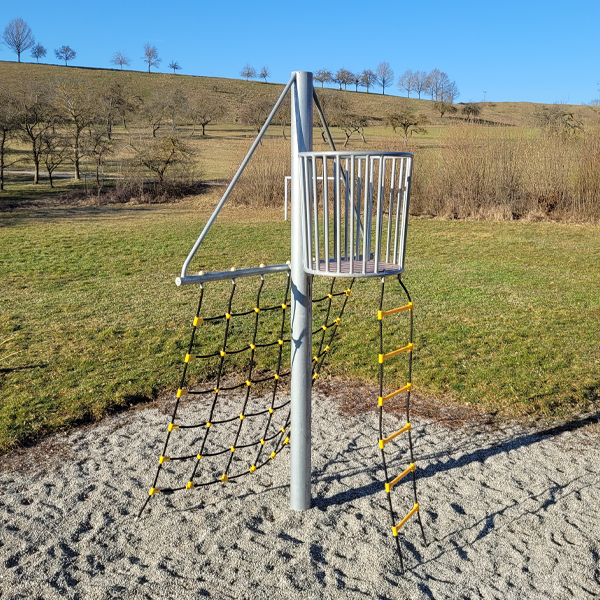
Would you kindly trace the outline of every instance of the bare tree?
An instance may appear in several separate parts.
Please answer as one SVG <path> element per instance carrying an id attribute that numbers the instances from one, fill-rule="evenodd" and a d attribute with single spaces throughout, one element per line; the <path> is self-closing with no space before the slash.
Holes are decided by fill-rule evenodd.
<path id="1" fill-rule="evenodd" d="M 339 129 L 344 133 L 345 137 L 344 147 L 346 147 L 351 137 L 354 133 L 358 133 L 361 137 L 363 143 L 367 143 L 364 136 L 364 129 L 368 124 L 368 120 L 366 116 L 352 113 L 346 99 L 343 95 L 335 94 L 330 94 L 326 96 L 319 96 L 322 105 L 330 125 Z"/>
<path id="2" fill-rule="evenodd" d="M 240 73 L 242 77 L 246 78 L 246 82 L 247 81 L 251 78 L 255 78 L 256 76 L 256 71 L 252 66 L 247 63 L 242 69 Z"/>
<path id="3" fill-rule="evenodd" d="M 163 96 L 159 91 L 155 91 L 153 95 L 148 100 L 143 103 L 141 110 L 141 116 L 143 121 L 150 126 L 153 139 L 167 117 L 168 108 Z"/>
<path id="4" fill-rule="evenodd" d="M 404 133 L 404 140 L 405 144 L 413 134 L 425 134 L 427 131 L 424 126 L 428 122 L 426 117 L 417 113 L 416 109 L 407 104 L 401 107 L 399 111 L 391 114 L 386 117 L 386 125 L 391 126 L 396 134 L 396 129 L 401 129 Z"/>
<path id="5" fill-rule="evenodd" d="M 70 141 L 72 152 L 72 160 L 74 167 L 74 180 L 80 180 L 80 164 L 84 153 L 81 141 L 83 132 L 97 119 L 99 113 L 96 98 L 85 84 L 60 82 L 57 87 L 55 97 L 55 106 L 68 127 L 67 137 Z"/>
<path id="6" fill-rule="evenodd" d="M 426 91 L 430 93 L 432 100 L 437 100 L 439 92 L 440 86 L 440 77 L 442 76 L 442 72 L 435 68 L 427 75 Z"/>
<path id="7" fill-rule="evenodd" d="M 4 90 L 0 90 L 0 191 L 4 191 L 4 173 L 6 168 L 16 163 L 19 159 L 13 156 L 11 152 L 10 141 L 15 137 L 18 127 L 19 118 L 17 102 L 15 96 Z"/>
<path id="8" fill-rule="evenodd" d="M 341 90 L 341 86 L 344 85 L 344 90 L 347 90 L 347 85 L 352 84 L 354 76 L 352 72 L 344 68 L 339 69 L 334 77 L 334 81 L 339 84 Z"/>
<path id="9" fill-rule="evenodd" d="M 143 59 L 148 65 L 148 73 L 152 72 L 151 71 L 151 67 L 156 67 L 157 69 L 163 59 L 159 59 L 157 48 L 149 43 L 144 44 L 144 54 Z"/>
<path id="10" fill-rule="evenodd" d="M 116 66 L 119 66 L 122 71 L 124 66 L 130 66 L 130 59 L 126 56 L 121 51 L 117 51 L 113 56 L 110 62 Z"/>
<path id="11" fill-rule="evenodd" d="M 462 107 L 462 114 L 466 117 L 468 121 L 471 121 L 474 117 L 478 117 L 481 112 L 481 108 L 479 104 L 475 103 L 468 103 Z"/>
<path id="12" fill-rule="evenodd" d="M 57 59 L 65 61 L 65 66 L 68 66 L 68 62 L 74 60 L 76 57 L 76 52 L 71 48 L 67 45 L 64 45 L 54 51 Z"/>
<path id="13" fill-rule="evenodd" d="M 375 85 L 377 81 L 377 76 L 371 69 L 365 69 L 360 75 L 360 85 L 366 88 L 368 93 L 371 86 Z"/>
<path id="14" fill-rule="evenodd" d="M 165 179 L 167 171 L 177 165 L 189 162 L 192 156 L 192 151 L 185 143 L 175 136 L 167 136 L 149 140 L 140 140 L 140 143 L 135 145 L 129 144 L 134 153 L 134 163 L 139 166 L 144 167 L 156 177 L 159 184 L 163 183 Z"/>
<path id="15" fill-rule="evenodd" d="M 258 134 L 267 117 L 270 113 L 275 102 L 272 98 L 266 97 L 262 98 L 248 97 L 241 98 L 242 104 L 239 113 L 239 119 L 242 124 L 252 126 L 255 131 Z"/>
<path id="16" fill-rule="evenodd" d="M 268 66 L 263 66 L 260 71 L 259 76 L 260 79 L 264 79 L 265 82 L 267 82 L 267 78 L 270 77 L 270 70 Z"/>
<path id="17" fill-rule="evenodd" d="M 330 83 L 332 80 L 332 72 L 327 69 L 318 69 L 314 74 L 314 80 L 321 84 L 323 89 L 324 83 Z"/>
<path id="18" fill-rule="evenodd" d="M 111 141 L 107 136 L 105 128 L 96 123 L 88 129 L 86 137 L 84 139 L 84 143 L 86 154 L 94 160 L 96 175 L 96 180 L 98 189 L 103 188 L 100 179 L 100 172 L 105 163 L 106 157 L 113 152 L 113 145 Z"/>
<path id="19" fill-rule="evenodd" d="M 574 134 L 584 131 L 583 123 L 579 116 L 575 115 L 571 107 L 563 103 L 556 103 L 551 106 L 545 106 L 533 112 L 534 121 L 539 126 L 551 134 L 567 136 L 565 135 Z"/>
<path id="20" fill-rule="evenodd" d="M 126 118 L 128 115 L 136 112 L 141 104 L 141 99 L 130 94 L 121 83 L 114 82 L 100 95 L 98 106 L 99 118 L 104 124 L 106 135 L 110 141 L 112 138 L 112 131 L 114 122 L 118 116 L 122 119 L 123 127 L 126 128 Z"/>
<path id="21" fill-rule="evenodd" d="M 53 173 L 66 159 L 70 149 L 68 140 L 55 129 L 47 129 L 41 137 L 41 159 L 46 167 L 49 178 L 50 187 L 53 188 Z"/>
<path id="22" fill-rule="evenodd" d="M 428 74 L 424 71 L 414 71 L 413 76 L 414 91 L 418 93 L 418 98 L 421 99 L 421 94 L 428 90 Z"/>
<path id="23" fill-rule="evenodd" d="M 38 63 L 39 63 L 39 59 L 45 57 L 47 53 L 47 52 L 44 46 L 40 44 L 37 44 L 33 46 L 31 53 L 32 57 L 35 58 Z"/>
<path id="24" fill-rule="evenodd" d="M 200 126 L 202 130 L 202 137 L 206 135 L 205 130 L 206 126 L 213 122 L 218 121 L 224 115 L 224 108 L 221 102 L 213 97 L 202 97 L 201 99 L 190 102 L 189 109 L 189 116 L 192 122 L 193 127 L 191 135 L 194 136 L 196 124 Z"/>
<path id="25" fill-rule="evenodd" d="M 407 91 L 407 97 L 410 97 L 410 92 L 415 90 L 415 75 L 412 70 L 408 69 L 399 77 L 398 82 L 398 88 L 401 90 Z"/>
<path id="26" fill-rule="evenodd" d="M 173 69 L 175 75 L 177 70 L 181 70 L 181 67 L 177 61 L 171 61 L 168 66 L 169 69 Z"/>
<path id="27" fill-rule="evenodd" d="M 382 89 L 382 94 L 385 94 L 385 88 L 390 85 L 393 81 L 394 77 L 394 72 L 388 62 L 381 62 L 378 66 L 376 72 L 377 82 Z"/>
<path id="28" fill-rule="evenodd" d="M 35 45 L 35 40 L 31 30 L 25 21 L 21 18 L 16 18 L 11 20 L 4 30 L 2 37 L 4 44 L 14 51 L 18 57 L 18 61 L 19 63 L 21 54 Z"/>
<path id="29" fill-rule="evenodd" d="M 52 102 L 52 92 L 49 86 L 36 83 L 31 83 L 23 94 L 18 98 L 19 122 L 19 128 L 22 140 L 28 145 L 34 165 L 34 184 L 39 183 L 39 167 L 42 156 L 43 142 L 46 131 L 55 129 L 58 120 L 58 116 Z"/>

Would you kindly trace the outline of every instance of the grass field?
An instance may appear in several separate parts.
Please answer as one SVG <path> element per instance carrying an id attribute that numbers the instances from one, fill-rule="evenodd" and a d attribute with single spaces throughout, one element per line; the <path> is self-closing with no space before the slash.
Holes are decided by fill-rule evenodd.
<path id="1" fill-rule="evenodd" d="M 2 286 L 0 297 L 0 407 L 0 447 L 2 451 L 73 424 L 101 418 L 110 411 L 173 392 L 177 386 L 199 290 L 175 287 L 173 280 L 217 197 L 216 192 L 174 205 L 42 208 L 0 213 Z M 506 223 L 411 219 L 405 280 L 415 303 L 416 350 L 413 381 L 417 391 L 512 416 L 558 417 L 598 407 L 600 384 L 600 350 L 597 333 L 600 316 L 600 229 L 556 223 Z M 239 208 L 226 209 L 203 247 L 194 268 L 208 270 L 281 262 L 289 258 L 289 224 L 282 221 L 282 211 Z M 326 372 L 372 382 L 377 380 L 376 313 L 379 288 L 377 282 L 357 282 L 338 342 Z M 405 377 L 399 365 L 398 379 Z"/>

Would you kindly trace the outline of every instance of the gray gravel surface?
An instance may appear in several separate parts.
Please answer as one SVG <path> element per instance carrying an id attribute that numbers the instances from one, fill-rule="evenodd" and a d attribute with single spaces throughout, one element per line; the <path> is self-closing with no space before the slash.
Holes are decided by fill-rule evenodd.
<path id="1" fill-rule="evenodd" d="M 590 419 L 573 427 L 533 431 L 510 425 L 493 429 L 469 426 L 451 430 L 425 419 L 413 419 L 420 502 L 428 544 L 424 545 L 414 518 L 401 532 L 407 573 L 401 574 L 391 531 L 379 455 L 376 413 L 342 418 L 335 400 L 315 394 L 313 405 L 313 508 L 303 514 L 289 510 L 289 453 L 287 449 L 261 470 L 235 482 L 153 497 L 139 521 L 134 517 L 147 496 L 169 418 L 157 407 L 132 411 L 53 439 L 33 450 L 26 468 L 7 456 L 0 478 L 0 599 L 69 599 L 318 598 L 596 598 L 600 596 L 600 451 L 598 422 Z M 413 504 L 409 480 L 393 488 L 393 499 L 399 513 L 405 514 Z M 406 467 L 405 442 L 401 437 L 389 457 L 393 473 Z M 180 465 L 171 462 L 165 479 L 186 483 Z M 197 434 L 182 432 L 175 444 L 197 446 Z M 192 420 L 201 407 L 188 403 L 181 415 Z M 390 417 L 387 428 L 403 425 Z M 223 432 L 223 443 L 230 446 L 229 432 Z"/>

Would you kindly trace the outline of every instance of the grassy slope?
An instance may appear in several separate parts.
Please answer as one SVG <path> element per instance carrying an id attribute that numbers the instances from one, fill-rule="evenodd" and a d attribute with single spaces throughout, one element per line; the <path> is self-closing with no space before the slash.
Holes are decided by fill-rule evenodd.
<path id="1" fill-rule="evenodd" d="M 216 202 L 216 196 L 169 206 L 60 209 L 2 215 L 0 339 L 16 337 L 0 348 L 0 357 L 19 352 L 0 364 L 0 449 L 82 420 L 99 418 L 116 406 L 125 406 L 176 388 L 198 290 L 175 288 L 173 279 L 207 215 L 206 205 Z M 600 356 L 595 325 L 600 319 L 599 277 L 600 241 L 598 229 L 556 224 L 453 222 L 415 219 L 411 222 L 406 282 L 414 297 L 417 347 L 414 382 L 419 390 L 515 415 L 532 414 L 555 416 L 586 408 L 598 399 L 600 384 Z M 229 209 L 208 239 L 195 268 L 219 269 L 285 261 L 288 257 L 289 225 L 281 220 L 281 213 Z M 377 282 L 358 282 L 345 320 L 342 339 L 331 356 L 330 373 L 376 380 L 376 309 L 379 290 Z M 390 381 L 404 380 L 404 365 L 398 361 L 396 373 L 389 371 Z M 196 379 L 210 374 L 197 366 Z M 214 303 L 223 295 L 213 291 Z M 400 321 L 398 335 L 405 331 Z"/>

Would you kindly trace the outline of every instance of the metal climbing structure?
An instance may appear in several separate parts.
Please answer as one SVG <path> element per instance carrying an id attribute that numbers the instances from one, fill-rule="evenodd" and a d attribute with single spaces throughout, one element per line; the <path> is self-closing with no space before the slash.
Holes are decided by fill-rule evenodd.
<path id="1" fill-rule="evenodd" d="M 377 315 L 379 326 L 379 440 L 392 525 L 402 569 L 403 563 L 398 531 L 415 513 L 425 538 L 419 510 L 409 411 L 412 371 L 412 303 L 401 278 L 405 263 L 406 237 L 413 155 L 400 152 L 337 152 L 312 83 L 312 73 L 295 71 L 245 158 L 186 259 L 176 285 L 200 285 L 200 296 L 172 416 L 151 488 L 139 516 L 153 495 L 225 482 L 258 471 L 286 447 L 291 447 L 290 496 L 292 510 L 307 510 L 311 503 L 311 389 L 329 353 L 356 278 L 381 277 L 381 299 Z M 212 273 L 188 274 L 188 268 L 288 92 L 292 101 L 291 224 L 291 259 L 288 263 Z M 410 314 L 409 341 L 405 346 L 385 352 L 384 320 L 399 313 Z M 384 362 L 398 355 L 408 356 L 407 384 L 384 396 Z M 222 312 L 205 316 L 203 306 L 205 285 L 219 281 L 232 282 L 227 304 Z M 398 523 L 391 491 L 408 474 L 412 474 L 414 505 Z M 401 474 L 390 480 L 386 446 L 402 439 L 405 433 L 410 464 Z M 385 437 L 383 430 L 384 404 L 405 399 L 407 425 Z M 233 309 L 238 280 L 259 276 L 260 280 L 253 307 L 237 312 Z M 206 418 L 183 423 L 178 413 L 183 398 L 197 396 L 210 398 Z M 200 387 L 189 384 L 190 363 L 202 360 L 216 360 L 214 385 Z M 397 278 L 409 301 L 405 306 L 383 310 L 385 282 L 388 277 Z M 263 304 L 262 296 L 266 278 L 279 273 L 286 277 L 285 293 L 277 302 Z M 164 487 L 160 483 L 166 463 L 187 463 L 189 475 L 178 485 Z M 312 152 L 313 106 L 317 109 L 331 151 Z M 194 432 L 194 453 L 170 453 L 176 430 Z M 267 313 L 278 319 L 277 337 L 267 340 L 259 338 L 261 319 Z M 257 355 L 272 347 L 278 354 L 271 368 L 259 373 L 255 369 Z M 231 443 L 218 449 L 211 446 L 212 432 L 219 427 L 230 427 Z M 328 293 L 319 299 L 311 297 L 314 276 L 332 277 Z M 243 340 L 232 341 L 232 323 L 244 318 L 252 321 Z M 208 324 L 221 327 L 215 347 L 208 347 L 200 329 Z M 226 393 L 232 394 L 237 409 L 225 417 L 217 413 Z M 232 380 L 228 379 L 225 363 L 233 356 L 245 357 Z M 259 386 L 265 404 L 259 411 L 251 402 L 251 391 Z M 313 306 L 322 306 L 323 323 L 314 329 Z M 278 395 L 283 380 L 289 380 L 290 400 L 282 400 Z M 335 288 L 339 279 L 352 282 L 340 291 Z M 284 353 L 289 352 L 290 367 L 283 366 Z M 240 460 L 243 451 L 252 458 Z M 256 439 L 244 438 L 249 431 Z M 214 461 L 206 470 L 207 459 Z"/>

